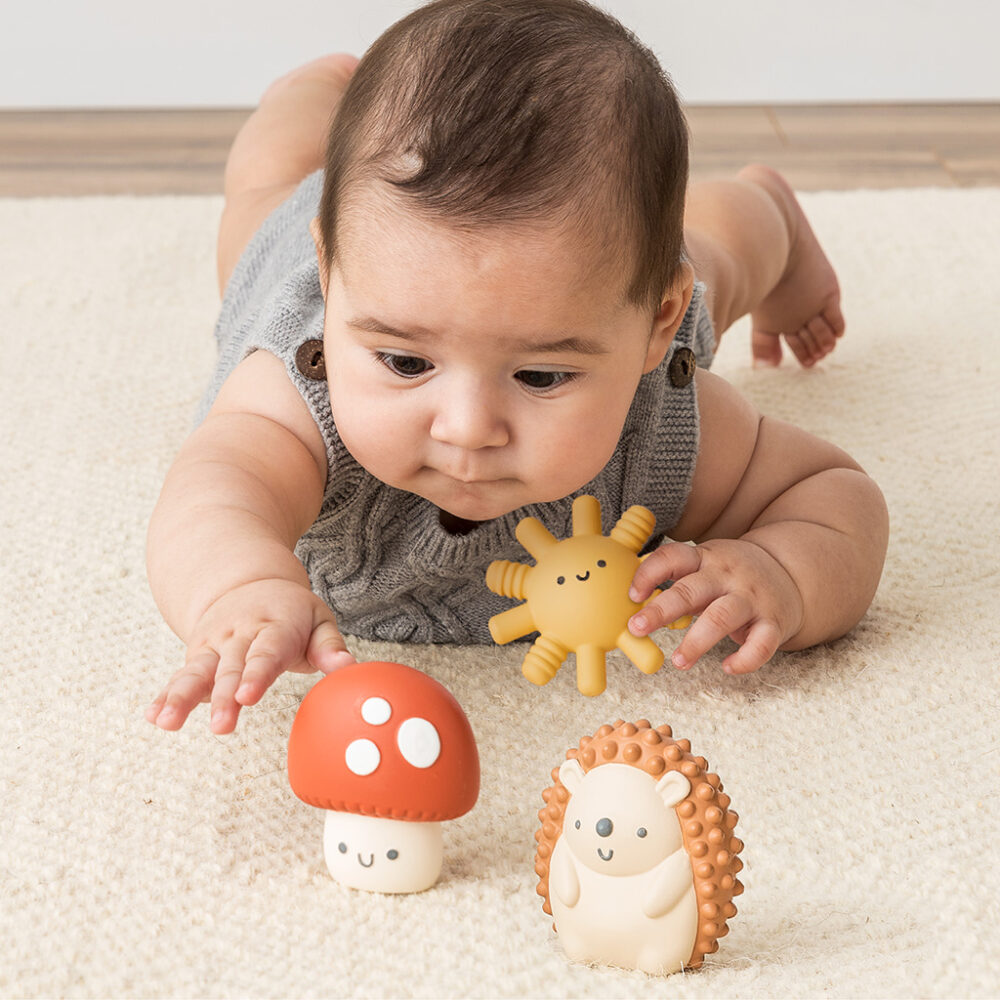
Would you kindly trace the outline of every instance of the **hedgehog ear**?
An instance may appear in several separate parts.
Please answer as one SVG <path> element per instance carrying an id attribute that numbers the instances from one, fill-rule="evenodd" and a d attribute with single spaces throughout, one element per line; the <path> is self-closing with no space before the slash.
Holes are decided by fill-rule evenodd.
<path id="1" fill-rule="evenodd" d="M 691 787 L 689 779 L 678 771 L 669 771 L 656 783 L 656 790 L 667 807 L 671 807 L 682 801 L 690 794 Z"/>
<path id="2" fill-rule="evenodd" d="M 563 785 L 568 789 L 571 794 L 575 793 L 585 777 L 585 772 L 577 759 L 568 759 L 559 767 L 559 778 Z"/>

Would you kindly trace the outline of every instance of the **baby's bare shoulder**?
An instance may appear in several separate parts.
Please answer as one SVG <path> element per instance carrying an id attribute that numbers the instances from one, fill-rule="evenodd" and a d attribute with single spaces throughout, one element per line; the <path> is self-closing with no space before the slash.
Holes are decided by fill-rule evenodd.
<path id="1" fill-rule="evenodd" d="M 700 420 L 699 453 L 688 504 L 672 536 L 679 540 L 700 539 L 707 537 L 741 537 L 778 497 L 813 475 L 831 469 L 857 469 L 861 468 L 843 450 L 788 422 L 764 416 L 734 388 L 719 377 L 698 372 L 698 401 Z"/>
<path id="2" fill-rule="evenodd" d="M 670 535 L 677 540 L 688 540 L 700 537 L 720 516 L 739 485 L 752 458 L 761 417 L 756 408 L 728 383 L 712 373 L 700 369 L 696 372 L 699 419 L 699 452 L 689 496 L 683 514 Z"/>
<path id="3" fill-rule="evenodd" d="M 219 426 L 218 418 L 242 415 L 265 419 L 279 431 L 287 431 L 307 450 L 325 482 L 327 471 L 326 447 L 322 435 L 305 402 L 289 378 L 283 362 L 267 350 L 257 350 L 244 359 L 224 382 L 203 426 L 212 424 Z"/>

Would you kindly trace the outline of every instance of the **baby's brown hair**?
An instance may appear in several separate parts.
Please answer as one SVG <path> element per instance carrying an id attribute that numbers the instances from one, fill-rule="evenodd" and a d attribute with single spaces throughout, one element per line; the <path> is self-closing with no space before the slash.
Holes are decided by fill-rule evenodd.
<path id="1" fill-rule="evenodd" d="M 683 253 L 683 211 L 688 169 L 687 128 L 674 89 L 654 55 L 615 19 L 582 0 L 434 0 L 393 25 L 369 48 L 353 76 L 330 129 L 319 221 L 327 270 L 338 255 L 338 224 L 353 187 L 372 181 L 385 185 L 425 218 L 461 229 L 551 221 L 577 226 L 626 275 L 625 302 L 654 312 L 677 278 Z"/>

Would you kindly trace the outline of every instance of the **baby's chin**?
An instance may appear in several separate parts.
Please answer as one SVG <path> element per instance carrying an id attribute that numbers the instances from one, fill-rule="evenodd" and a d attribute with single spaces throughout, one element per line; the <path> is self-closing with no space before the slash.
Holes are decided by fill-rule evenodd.
<path id="1" fill-rule="evenodd" d="M 413 491 L 450 517 L 463 521 L 480 523 L 497 519 L 533 501 L 521 482 L 506 479 L 488 483 L 480 482 L 467 485 L 451 481 L 442 481 L 442 477 L 434 475 L 426 488 Z"/>
<path id="2" fill-rule="evenodd" d="M 522 504 L 493 503 L 488 501 L 463 503 L 450 502 L 446 503 L 437 502 L 431 497 L 424 497 L 441 511 L 443 525 L 448 521 L 462 522 L 473 526 L 501 518 L 519 508 Z"/>
<path id="3" fill-rule="evenodd" d="M 487 495 L 479 497 L 446 498 L 429 496 L 423 497 L 436 506 L 441 513 L 441 521 L 446 527 L 450 521 L 473 526 L 498 519 L 532 505 L 559 501 L 564 498 L 564 493 L 552 496 L 531 494 L 519 491 L 513 491 L 507 496 L 503 496 L 503 490 L 497 490 L 498 496 Z"/>
<path id="4" fill-rule="evenodd" d="M 411 477 L 404 482 L 386 483 L 395 488 L 417 495 L 438 509 L 442 515 L 442 525 L 447 520 L 473 526 L 498 519 L 532 505 L 557 502 L 575 493 L 579 486 L 574 488 L 569 481 L 532 485 L 516 478 L 507 478 L 493 481 L 464 484 L 435 472 Z"/>

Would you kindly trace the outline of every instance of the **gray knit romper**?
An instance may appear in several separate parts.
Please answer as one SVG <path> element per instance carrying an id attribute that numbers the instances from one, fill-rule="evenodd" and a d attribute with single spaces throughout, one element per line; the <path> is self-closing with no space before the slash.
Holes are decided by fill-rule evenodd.
<path id="1" fill-rule="evenodd" d="M 307 176 L 293 195 L 267 218 L 243 253 L 226 288 L 215 333 L 219 352 L 217 369 L 199 408 L 198 420 L 203 419 L 226 378 L 253 350 L 267 349 L 283 361 L 290 378 L 309 407 L 326 443 L 329 471 L 322 511 L 295 548 L 317 593 L 332 607 L 345 634 L 386 641 L 489 643 L 488 619 L 514 603 L 489 592 L 484 584 L 485 569 L 494 559 L 531 560 L 513 535 L 519 520 L 534 515 L 559 539 L 571 533 L 571 500 L 582 492 L 595 495 L 601 502 L 605 534 L 629 505 L 642 503 L 656 514 L 658 542 L 678 520 L 688 496 L 698 449 L 698 424 L 694 382 L 690 380 L 692 352 L 699 365 L 710 365 L 716 339 L 699 284 L 669 354 L 658 368 L 642 377 L 614 455 L 597 477 L 573 495 L 557 502 L 528 506 L 480 525 L 465 535 L 451 533 L 440 524 L 439 510 L 423 498 L 389 487 L 366 472 L 345 449 L 332 418 L 327 382 L 305 376 L 296 363 L 296 352 L 305 341 L 323 338 L 323 306 L 315 250 L 308 226 L 317 211 L 323 172 Z"/>

